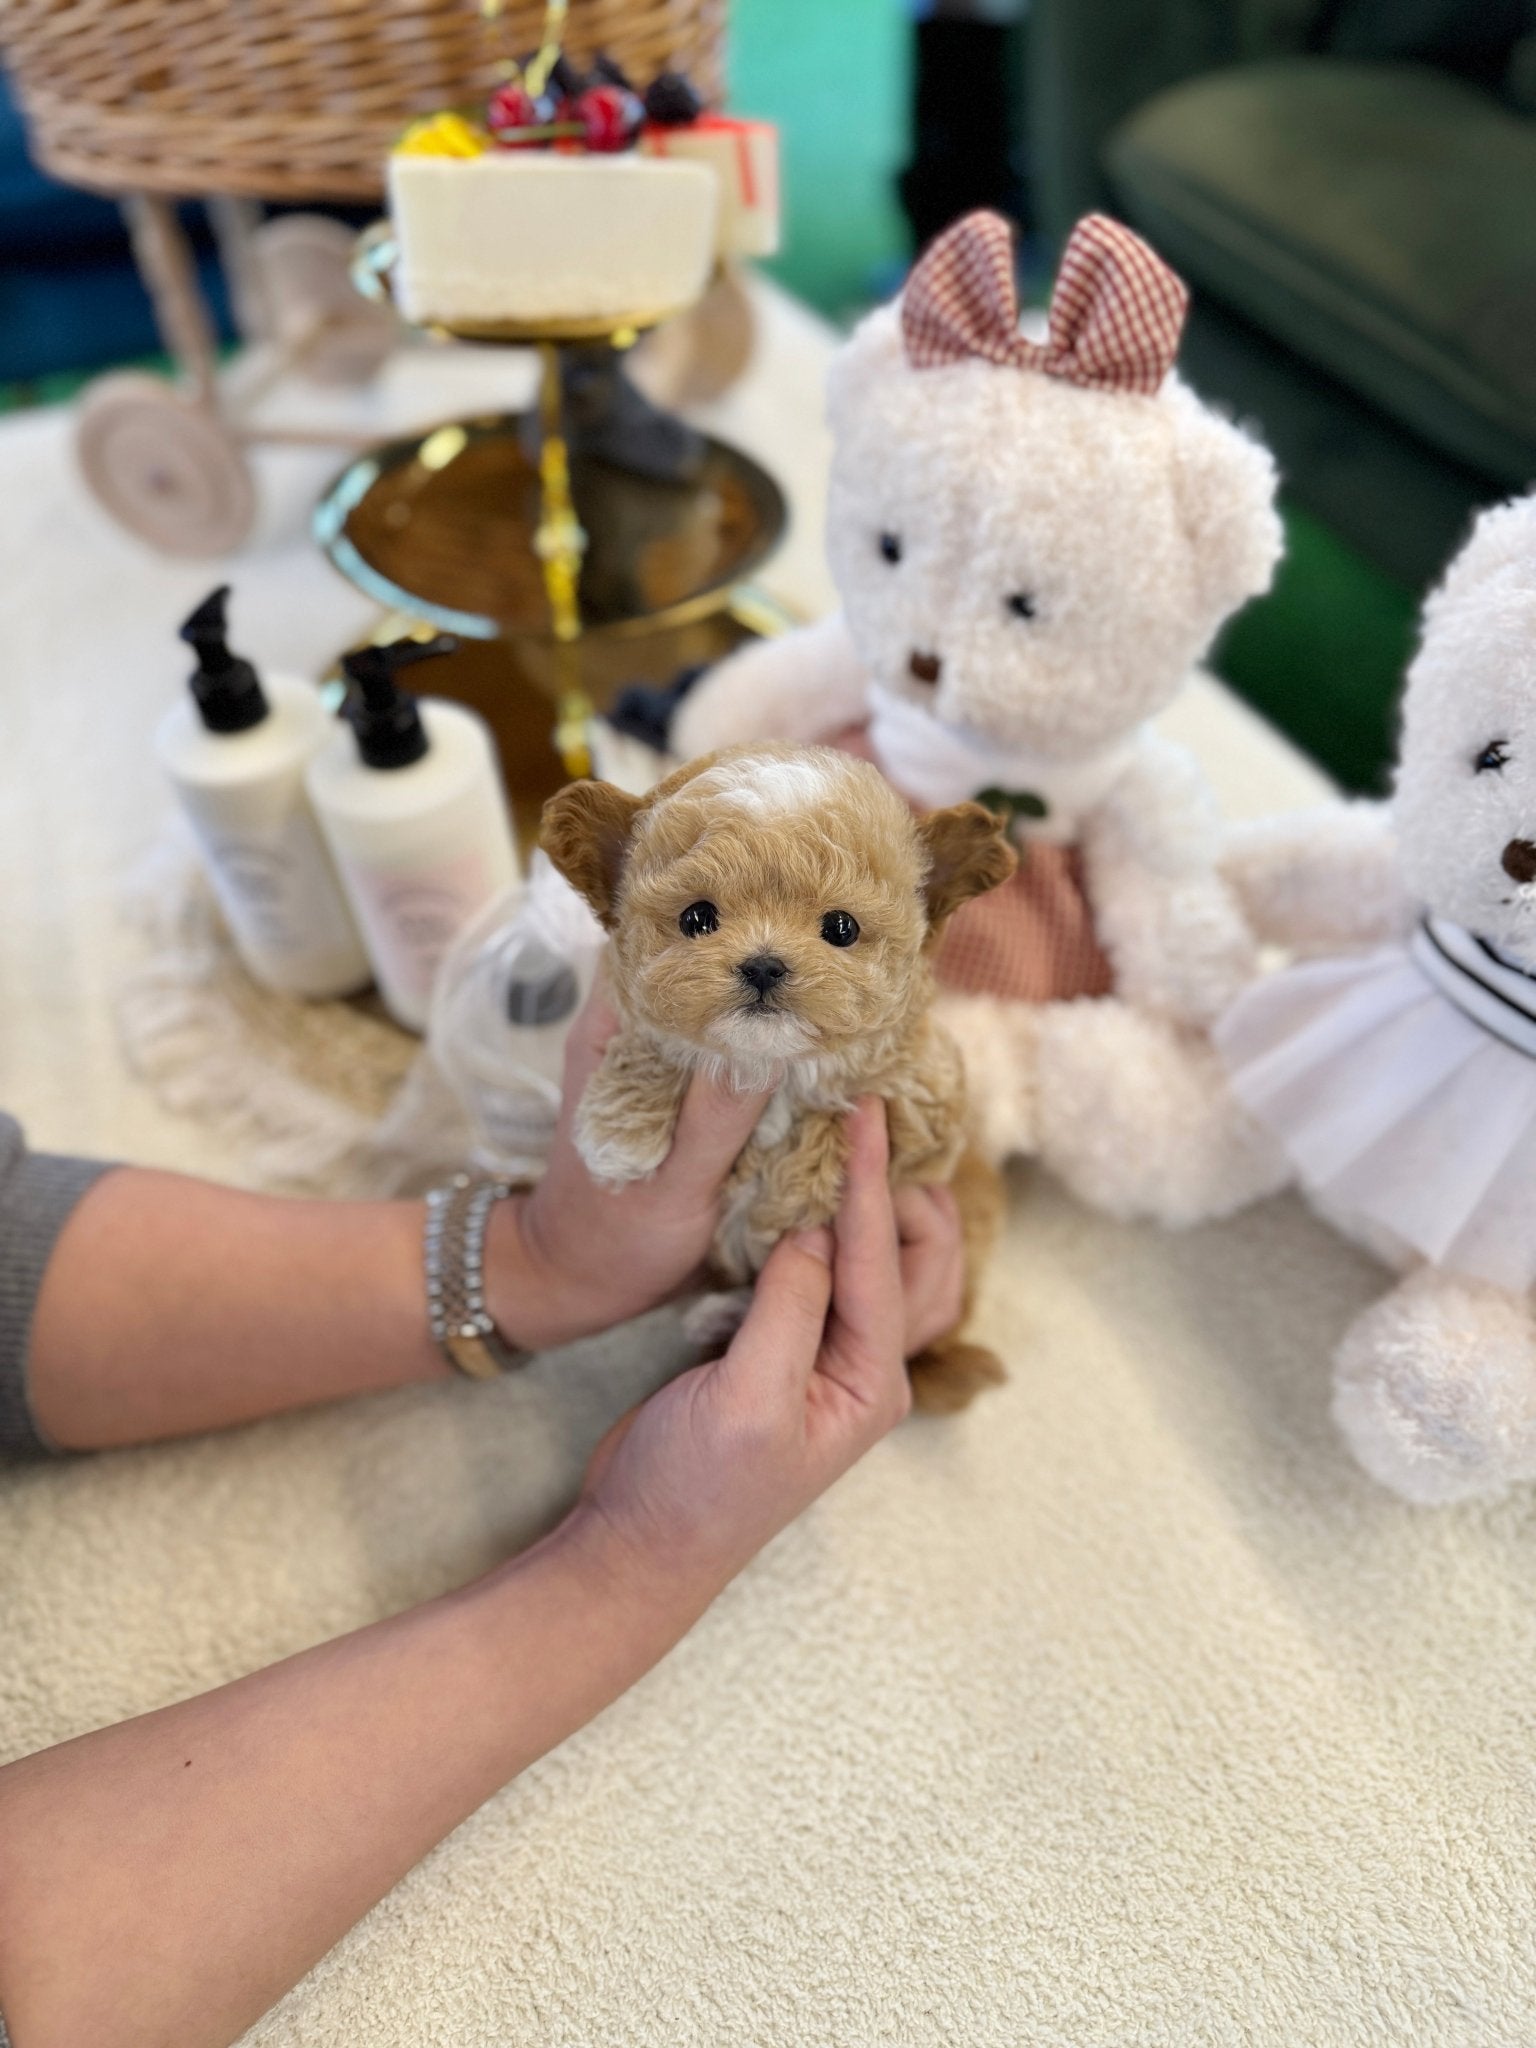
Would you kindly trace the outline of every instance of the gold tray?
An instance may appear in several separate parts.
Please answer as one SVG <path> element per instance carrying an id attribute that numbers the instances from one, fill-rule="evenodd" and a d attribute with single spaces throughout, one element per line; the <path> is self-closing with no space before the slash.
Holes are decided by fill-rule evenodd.
<path id="1" fill-rule="evenodd" d="M 324 493 L 314 516 L 314 536 L 337 570 L 384 606 L 472 639 L 552 634 L 543 571 L 533 540 L 541 518 L 538 464 L 523 448 L 520 414 L 497 414 L 455 422 L 378 447 L 348 465 Z M 679 624 L 725 605 L 734 586 L 750 578 L 779 542 L 788 519 L 784 497 L 771 476 L 745 454 L 711 437 L 701 478 L 687 485 L 652 481 L 578 454 L 571 461 L 571 492 L 586 542 L 578 593 L 585 635 L 645 633 L 659 624 Z"/>

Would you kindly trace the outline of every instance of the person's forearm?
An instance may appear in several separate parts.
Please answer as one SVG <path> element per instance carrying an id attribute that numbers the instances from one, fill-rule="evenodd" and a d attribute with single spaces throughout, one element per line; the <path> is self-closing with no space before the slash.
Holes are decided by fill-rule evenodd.
<path id="1" fill-rule="evenodd" d="M 290 1201 L 245 1193 L 166 1173 L 121 1168 L 89 1190 L 63 1230 L 44 1277 L 29 1348 L 29 1393 L 34 1416 L 53 1441 L 76 1450 L 135 1442 L 227 1425 L 285 1408 L 397 1385 L 447 1371 L 426 1327 L 421 1260 L 421 1209 L 417 1204 Z"/>
<path id="2" fill-rule="evenodd" d="M 435 1843 L 516 1773 L 616 1698 L 688 1629 L 714 1589 L 646 1588 L 613 1556 L 601 1522 L 581 1511 L 542 1546 L 459 1593 L 315 1649 L 214 1692 L 73 1741 L 0 1770 L 0 2004 L 19 2048 L 143 2048 L 172 2040 L 181 2048 L 221 2048 L 255 2020 Z"/>
<path id="3" fill-rule="evenodd" d="M 28 1377 L 31 1408 L 44 1433 L 66 1449 L 102 1448 L 222 1427 L 280 1411 L 446 1375 L 449 1369 L 431 1338 L 426 1318 L 421 1204 L 300 1201 L 243 1193 L 168 1173 L 122 1168 L 95 1184 L 69 1219 L 47 1269 L 33 1327 Z M 523 1249 L 513 1202 L 496 1204 L 486 1250 L 493 1308 L 514 1342 L 543 1343 L 555 1335 L 550 1283 Z"/>

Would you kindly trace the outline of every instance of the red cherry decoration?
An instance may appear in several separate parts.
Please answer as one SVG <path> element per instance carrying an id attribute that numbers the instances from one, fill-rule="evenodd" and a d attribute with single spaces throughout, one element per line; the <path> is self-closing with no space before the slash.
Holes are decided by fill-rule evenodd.
<path id="1" fill-rule="evenodd" d="M 547 124 L 552 115 L 547 101 L 535 100 L 521 83 L 514 80 L 504 83 L 492 94 L 487 105 L 486 122 L 493 136 L 503 147 L 537 147 L 542 138 L 527 138 L 515 132 Z"/>
<path id="2" fill-rule="evenodd" d="M 638 97 L 629 89 L 613 84 L 600 84 L 588 88 L 578 95 L 570 109 L 570 115 L 582 125 L 586 149 L 598 153 L 613 153 L 631 146 L 637 138 L 644 120 L 644 110 Z"/>

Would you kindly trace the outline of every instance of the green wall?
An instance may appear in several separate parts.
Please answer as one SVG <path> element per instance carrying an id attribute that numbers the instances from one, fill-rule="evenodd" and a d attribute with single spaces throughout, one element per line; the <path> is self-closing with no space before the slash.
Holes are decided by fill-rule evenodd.
<path id="1" fill-rule="evenodd" d="M 905 158 L 910 30 L 903 0 L 732 0 L 729 47 L 730 97 L 735 111 L 770 118 L 780 125 L 785 193 L 785 252 L 769 267 L 787 286 L 833 317 L 855 314 L 875 295 L 882 268 L 903 257 L 907 237 L 892 183 Z"/>

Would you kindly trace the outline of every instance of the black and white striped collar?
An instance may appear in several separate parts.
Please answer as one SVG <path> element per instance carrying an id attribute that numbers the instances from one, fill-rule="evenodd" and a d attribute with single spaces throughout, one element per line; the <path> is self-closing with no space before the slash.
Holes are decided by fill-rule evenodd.
<path id="1" fill-rule="evenodd" d="M 1536 975 L 1506 959 L 1488 942 L 1453 922 L 1425 915 L 1413 936 L 1410 949 L 1419 968 L 1453 1005 L 1492 1034 L 1522 1052 L 1536 1058 Z"/>

